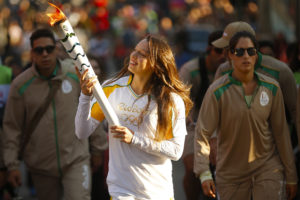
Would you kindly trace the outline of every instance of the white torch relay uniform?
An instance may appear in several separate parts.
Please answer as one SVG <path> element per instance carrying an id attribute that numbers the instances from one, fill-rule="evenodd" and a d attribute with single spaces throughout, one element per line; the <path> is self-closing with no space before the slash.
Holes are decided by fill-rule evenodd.
<path id="1" fill-rule="evenodd" d="M 118 139 L 112 137 L 113 135 L 109 133 L 109 169 L 107 181 L 109 192 L 113 199 L 124 199 L 120 197 L 129 197 L 127 199 L 153 199 L 168 200 L 173 199 L 174 195 L 172 177 L 172 165 L 171 160 L 177 160 L 181 157 L 183 149 L 185 136 L 187 133 L 185 123 L 185 106 L 183 101 L 179 95 L 172 93 L 172 97 L 176 107 L 173 111 L 177 111 L 170 116 L 172 123 L 172 128 L 168 134 L 166 139 L 159 142 L 155 140 L 155 134 L 157 122 L 157 105 L 154 99 L 151 98 L 149 107 L 145 115 L 142 123 L 138 125 L 139 116 L 147 104 L 148 100 L 148 95 L 137 96 L 130 86 L 132 80 L 132 76 L 126 76 L 110 84 L 103 87 L 104 92 L 120 120 L 120 124 L 128 128 L 134 132 L 131 145 L 122 142 Z M 80 138 L 88 137 L 104 118 L 104 115 L 99 105 L 91 97 L 81 94 L 80 101 L 76 117 L 76 135 Z"/>

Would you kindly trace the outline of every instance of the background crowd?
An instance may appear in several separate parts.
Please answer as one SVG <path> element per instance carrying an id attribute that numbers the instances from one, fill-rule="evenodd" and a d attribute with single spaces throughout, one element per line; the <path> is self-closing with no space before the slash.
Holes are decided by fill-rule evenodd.
<path id="1" fill-rule="evenodd" d="M 162 1 L 154 0 L 150 1 L 120 0 L 109 1 L 105 0 L 63 0 L 61 1 L 50 1 L 60 7 L 69 19 L 81 43 L 91 58 L 96 57 L 102 71 L 102 78 L 120 69 L 124 59 L 139 39 L 148 33 L 159 34 L 167 38 L 175 53 L 178 67 L 201 51 L 205 50 L 208 34 L 216 29 L 222 29 L 230 22 L 236 20 L 242 20 L 251 24 L 258 33 L 258 40 L 262 41 L 268 52 L 283 61 L 291 63 L 293 71 L 297 71 L 297 50 L 299 45 L 295 43 L 297 39 L 295 33 L 296 4 L 293 0 L 278 1 L 281 10 L 271 5 L 271 15 L 278 15 L 282 20 L 274 19 L 278 25 L 270 27 L 269 35 L 265 32 L 259 32 L 261 19 L 267 18 L 261 14 L 260 1 L 252 0 L 235 1 L 223 0 L 166 0 Z M 44 26 L 48 19 L 45 13 L 48 5 L 46 0 L 35 1 L 25 0 L 0 0 L 0 51 L 2 64 L 12 67 L 15 75 L 18 75 L 30 60 L 29 51 L 29 36 L 36 27 Z M 268 22 L 269 26 L 273 23 L 271 18 Z"/>
<path id="2" fill-rule="evenodd" d="M 256 31 L 256 37 L 259 43 L 259 51 L 264 54 L 270 55 L 286 63 L 292 69 L 298 87 L 300 83 L 300 39 L 297 27 L 297 10 L 300 6 L 296 0 L 273 0 L 267 3 L 268 11 L 265 4 L 258 0 L 156 0 L 56 0 L 51 2 L 60 7 L 68 18 L 74 29 L 93 66 L 98 72 L 101 81 L 111 76 L 122 68 L 124 59 L 129 55 L 136 43 L 148 33 L 157 34 L 167 39 L 175 54 L 176 63 L 178 70 L 185 63 L 206 50 L 209 34 L 216 30 L 223 30 L 228 23 L 238 20 L 243 20 L 250 24 Z M 11 67 L 14 79 L 30 65 L 30 42 L 29 37 L 36 28 L 47 26 L 48 17 L 46 15 L 48 5 L 46 0 L 0 0 L 0 65 Z M 294 150 L 297 154 L 297 139 L 295 131 L 291 128 Z M 60 43 L 56 43 L 61 50 L 59 55 L 61 59 L 68 57 Z M 0 100 L 4 95 L 0 93 Z M 102 170 L 106 171 L 105 166 Z"/>

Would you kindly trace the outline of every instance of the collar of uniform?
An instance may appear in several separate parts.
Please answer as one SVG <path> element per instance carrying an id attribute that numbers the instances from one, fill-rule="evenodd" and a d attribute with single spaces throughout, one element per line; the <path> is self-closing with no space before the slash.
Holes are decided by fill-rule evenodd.
<path id="1" fill-rule="evenodd" d="M 241 86 L 243 84 L 241 82 L 235 79 L 232 75 L 232 70 L 228 75 L 230 82 L 237 85 Z M 257 81 L 258 79 L 258 84 L 261 85 L 261 81 L 259 76 L 254 70 L 254 76 L 256 79 Z"/>
<path id="2" fill-rule="evenodd" d="M 48 77 L 46 77 L 42 75 L 38 72 L 39 76 L 43 79 L 45 80 L 49 80 L 56 76 L 59 68 L 59 63 L 57 60 L 56 66 L 52 74 Z"/>
<path id="3" fill-rule="evenodd" d="M 262 56 L 263 55 L 259 52 L 257 53 L 258 55 L 258 59 L 256 64 L 255 65 L 255 69 L 261 68 Z"/>

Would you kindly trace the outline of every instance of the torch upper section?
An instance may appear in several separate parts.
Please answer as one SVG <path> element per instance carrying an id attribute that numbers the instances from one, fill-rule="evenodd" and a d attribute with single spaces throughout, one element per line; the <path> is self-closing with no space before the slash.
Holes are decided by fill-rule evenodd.
<path id="1" fill-rule="evenodd" d="M 47 15 L 50 19 L 49 22 L 52 27 L 54 25 L 60 23 L 66 20 L 66 16 L 64 14 L 58 7 L 53 4 L 48 2 L 50 6 L 54 7 L 55 9 L 55 13 L 47 13 Z"/>

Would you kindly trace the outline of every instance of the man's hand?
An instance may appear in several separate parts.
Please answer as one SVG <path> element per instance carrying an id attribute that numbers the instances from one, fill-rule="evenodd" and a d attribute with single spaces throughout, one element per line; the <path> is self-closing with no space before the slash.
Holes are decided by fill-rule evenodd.
<path id="1" fill-rule="evenodd" d="M 8 172 L 8 182 L 15 188 L 21 186 L 22 182 L 21 181 L 21 172 L 18 170 L 12 170 Z"/>
<path id="2" fill-rule="evenodd" d="M 202 189 L 204 194 L 209 197 L 215 198 L 216 196 L 216 194 L 214 193 L 216 193 L 214 181 L 212 180 L 207 180 L 203 182 L 202 185 Z"/>
<path id="3" fill-rule="evenodd" d="M 295 197 L 297 193 L 297 184 L 286 184 L 286 188 L 287 200 L 293 200 Z"/>

